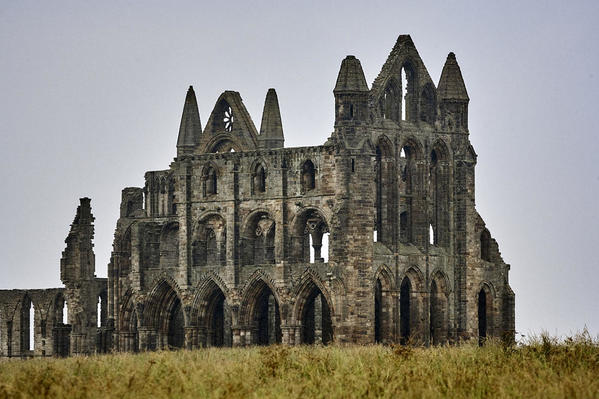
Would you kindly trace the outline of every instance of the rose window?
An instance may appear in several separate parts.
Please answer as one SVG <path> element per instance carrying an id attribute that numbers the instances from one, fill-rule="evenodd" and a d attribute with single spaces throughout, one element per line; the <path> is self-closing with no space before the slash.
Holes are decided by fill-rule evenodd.
<path id="1" fill-rule="evenodd" d="M 225 131 L 230 132 L 232 131 L 232 127 L 234 122 L 234 118 L 231 107 L 228 107 L 225 109 L 223 121 L 224 123 Z"/>

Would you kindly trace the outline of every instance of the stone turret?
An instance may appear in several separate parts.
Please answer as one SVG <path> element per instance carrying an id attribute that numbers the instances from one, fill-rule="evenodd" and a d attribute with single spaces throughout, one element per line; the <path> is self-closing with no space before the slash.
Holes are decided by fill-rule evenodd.
<path id="1" fill-rule="evenodd" d="M 177 144 L 177 156 L 188 154 L 192 153 L 199 140 L 202 130 L 199 112 L 195 93 L 192 86 L 190 86 L 187 93 L 182 115 Z"/>
<path id="2" fill-rule="evenodd" d="M 368 102 L 369 90 L 360 61 L 354 55 L 348 55 L 342 62 L 334 90 L 335 100 L 335 125 L 357 122 L 366 120 L 368 115 Z"/>
<path id="3" fill-rule="evenodd" d="M 259 143 L 261 148 L 282 148 L 284 145 L 284 138 L 278 99 L 275 89 L 270 88 L 267 93 L 265 101 L 259 137 Z"/>
<path id="4" fill-rule="evenodd" d="M 440 120 L 443 129 L 449 130 L 468 129 L 468 108 L 469 98 L 461 72 L 454 53 L 450 52 L 443 68 L 437 90 Z"/>

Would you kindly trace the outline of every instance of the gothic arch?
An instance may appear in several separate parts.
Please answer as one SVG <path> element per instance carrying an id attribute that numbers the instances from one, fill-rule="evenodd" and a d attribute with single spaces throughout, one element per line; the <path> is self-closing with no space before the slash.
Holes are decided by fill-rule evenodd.
<path id="1" fill-rule="evenodd" d="M 291 228 L 289 231 L 291 238 L 291 260 L 295 262 L 306 263 L 310 263 L 310 241 L 312 241 L 312 246 L 314 249 L 314 255 L 315 261 L 322 259 L 321 255 L 322 239 L 325 234 L 330 232 L 329 223 L 324 213 L 319 209 L 315 207 L 307 207 L 302 209 L 294 216 L 290 224 Z"/>
<path id="2" fill-rule="evenodd" d="M 394 313 L 394 295 L 391 293 L 395 286 L 393 275 L 391 271 L 386 265 L 380 266 L 375 274 L 373 283 L 374 289 L 374 308 L 375 318 L 374 322 L 375 336 L 375 342 L 382 343 L 392 342 L 394 337 L 393 329 L 394 329 L 393 317 Z"/>
<path id="3" fill-rule="evenodd" d="M 261 157 L 252 162 L 250 169 L 250 173 L 251 195 L 257 195 L 267 192 L 268 163 Z"/>
<path id="4" fill-rule="evenodd" d="M 231 292 L 224 281 L 215 273 L 208 273 L 197 285 L 197 286 L 191 308 L 190 317 L 190 323 L 193 325 L 202 325 L 200 324 L 207 319 L 208 299 L 216 292 L 221 292 L 225 299 L 229 301 L 231 300 Z"/>
<path id="5" fill-rule="evenodd" d="M 263 209 L 259 209 L 253 211 L 244 218 L 241 236 L 242 244 L 242 265 L 263 264 L 270 264 L 275 263 L 275 237 L 277 226 L 275 221 L 267 210 Z"/>
<path id="6" fill-rule="evenodd" d="M 494 335 L 495 330 L 494 326 L 495 318 L 495 306 L 496 300 L 495 289 L 491 283 L 486 281 L 480 284 L 476 299 L 477 307 L 478 334 L 479 346 L 485 343 L 486 339 Z"/>
<path id="7" fill-rule="evenodd" d="M 206 197 L 218 194 L 218 182 L 221 174 L 219 169 L 213 162 L 209 161 L 204 166 L 201 173 L 203 197 Z"/>
<path id="8" fill-rule="evenodd" d="M 229 298 L 229 292 L 221 279 L 211 277 L 204 280 L 199 286 L 191 308 L 191 323 L 203 329 L 205 342 L 201 342 L 207 346 L 232 346 L 232 315 Z"/>
<path id="9" fill-rule="evenodd" d="M 334 340 L 334 334 L 332 320 L 334 312 L 333 304 L 327 289 L 314 272 L 307 270 L 304 274 L 297 287 L 294 291 L 296 292 L 293 313 L 293 319 L 301 326 L 300 337 L 300 342 L 306 344 L 321 343 L 326 345 L 330 343 Z"/>
<path id="10" fill-rule="evenodd" d="M 171 347 L 178 348 L 182 348 L 184 344 L 184 328 L 187 324 L 186 313 L 183 306 L 182 299 L 178 286 L 166 278 L 161 278 L 150 292 L 145 302 L 143 321 L 147 327 L 155 329 L 158 334 L 160 348 Z"/>
<path id="11" fill-rule="evenodd" d="M 424 279 L 422 274 L 416 266 L 411 266 L 406 272 L 400 281 L 400 342 L 403 344 L 421 341 L 423 337 L 422 330 L 423 326 L 422 311 L 424 303 L 424 298 L 423 285 Z"/>
<path id="12" fill-rule="evenodd" d="M 249 335 L 251 344 L 264 345 L 276 343 L 281 343 L 282 339 L 280 305 L 281 305 L 280 296 L 277 291 L 273 282 L 263 273 L 257 271 L 252 276 L 244 288 L 239 313 L 239 320 L 250 333 Z"/>
<path id="13" fill-rule="evenodd" d="M 192 264 L 194 267 L 203 266 L 217 266 L 226 264 L 226 221 L 218 212 L 206 212 L 198 221 L 194 229 L 192 239 Z"/>
<path id="14" fill-rule="evenodd" d="M 300 170 L 301 176 L 300 180 L 301 188 L 301 192 L 302 194 L 316 189 L 316 168 L 314 164 L 311 159 L 306 159 L 302 164 Z"/>

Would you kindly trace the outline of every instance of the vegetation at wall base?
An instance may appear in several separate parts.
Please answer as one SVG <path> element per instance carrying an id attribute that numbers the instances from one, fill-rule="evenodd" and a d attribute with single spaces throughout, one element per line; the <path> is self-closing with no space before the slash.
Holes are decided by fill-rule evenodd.
<path id="1" fill-rule="evenodd" d="M 279 346 L 223 349 L 215 348 L 191 351 L 167 351 L 136 354 L 119 354 L 61 359 L 38 359 L 0 362 L 0 397 L 61 397 L 78 398 L 131 397 L 178 398 L 261 398 L 265 397 L 340 398 L 395 398 L 400 397 L 435 398 L 439 397 L 462 398 L 492 397 L 599 398 L 599 340 L 583 333 L 561 341 L 545 334 L 510 347 L 493 341 L 481 347 L 475 344 L 426 348 L 407 346 L 344 346 L 334 345 L 326 347 L 302 346 Z"/>

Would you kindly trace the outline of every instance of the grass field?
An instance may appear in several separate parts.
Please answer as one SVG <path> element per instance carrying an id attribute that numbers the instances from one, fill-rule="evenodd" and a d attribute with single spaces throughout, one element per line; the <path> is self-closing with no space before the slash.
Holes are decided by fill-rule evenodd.
<path id="1" fill-rule="evenodd" d="M 583 334 L 560 342 L 545 336 L 513 347 L 504 347 L 500 344 L 489 344 L 481 348 L 474 345 L 428 348 L 373 346 L 288 347 L 282 346 L 144 353 L 137 355 L 123 354 L 63 359 L 37 359 L 21 361 L 7 361 L 0 363 L 0 397 L 66 397 L 70 398 L 107 397 L 159 397 L 261 398 L 266 397 L 336 398 L 396 398 L 401 397 L 434 398 L 439 397 L 462 398 L 484 397 L 599 398 L 599 341 Z"/>

